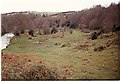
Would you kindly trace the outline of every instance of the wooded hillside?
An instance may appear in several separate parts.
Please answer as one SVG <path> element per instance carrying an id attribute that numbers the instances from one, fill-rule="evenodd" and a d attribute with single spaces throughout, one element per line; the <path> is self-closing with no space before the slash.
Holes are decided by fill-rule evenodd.
<path id="1" fill-rule="evenodd" d="M 1 15 L 2 23 L 2 34 L 6 33 L 7 32 L 11 32 L 23 30 L 28 29 L 37 29 L 42 28 L 59 27 L 65 27 L 76 28 L 83 29 L 87 28 L 93 30 L 99 29 L 102 28 L 106 31 L 104 32 L 108 32 L 112 31 L 112 28 L 114 24 L 118 25 L 120 24 L 120 20 L 119 15 L 120 15 L 118 10 L 120 10 L 120 3 L 116 4 L 115 3 L 111 3 L 107 8 L 100 5 L 97 5 L 89 9 L 85 9 L 80 11 L 77 11 L 63 12 L 51 15 L 45 14 L 41 14 L 30 12 L 16 12 L 6 13 Z"/>

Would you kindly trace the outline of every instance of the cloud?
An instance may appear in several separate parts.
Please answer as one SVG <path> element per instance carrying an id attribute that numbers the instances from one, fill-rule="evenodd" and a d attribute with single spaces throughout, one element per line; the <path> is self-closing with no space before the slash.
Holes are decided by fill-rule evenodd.
<path id="1" fill-rule="evenodd" d="M 1 5 L 0 8 L 1 11 L 0 12 L 4 13 L 5 12 L 20 11 L 42 11 L 40 12 L 49 11 L 57 12 L 66 11 L 74 11 L 72 10 L 77 11 L 83 9 L 93 7 L 91 6 L 100 4 L 104 6 L 108 5 L 106 6 L 110 5 L 111 1 L 112 2 L 118 3 L 120 1 L 118 0 L 1 0 L 0 5 Z"/>

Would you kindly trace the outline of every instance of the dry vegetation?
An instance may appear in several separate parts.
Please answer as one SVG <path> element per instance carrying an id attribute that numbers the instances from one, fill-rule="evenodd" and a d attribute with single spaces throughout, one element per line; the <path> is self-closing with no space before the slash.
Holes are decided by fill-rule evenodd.
<path id="1" fill-rule="evenodd" d="M 23 54 L 22 56 L 3 53 L 2 54 L 2 79 L 61 79 L 59 78 L 63 79 L 60 76 L 60 75 L 56 68 L 52 67 L 51 69 L 50 66 L 48 67 L 47 63 L 46 63 L 42 61 L 41 60 L 40 58 L 41 58 L 40 55 L 39 54 L 25 55 Z M 36 61 L 33 62 L 31 57 L 35 58 L 39 56 L 40 57 L 38 60 L 37 58 Z"/>
<path id="2" fill-rule="evenodd" d="M 24 13 L 18 12 L 2 14 L 1 16 L 2 20 L 2 33 L 4 34 L 6 32 L 11 32 L 23 30 L 28 29 L 34 29 L 32 30 L 39 29 L 44 29 L 45 31 L 49 31 L 48 29 L 52 27 L 64 27 L 66 26 L 70 28 L 78 28 L 84 31 L 85 28 L 92 30 L 95 30 L 103 28 L 105 32 L 111 32 L 113 27 L 113 25 L 117 24 L 118 26 L 120 21 L 118 16 L 119 16 L 118 12 L 120 4 L 111 3 L 111 5 L 110 6 L 106 8 L 100 5 L 94 6 L 93 8 L 87 9 L 81 11 L 75 12 L 63 12 L 56 14 L 51 15 L 47 15 L 43 14 L 44 15 L 37 14 L 30 12 L 22 12 Z M 26 14 L 27 13 L 29 14 Z"/>
<path id="3" fill-rule="evenodd" d="M 119 63 L 118 56 L 118 45 L 120 44 L 119 40 L 120 22 L 119 24 L 120 20 L 118 18 L 118 11 L 120 7 L 120 3 L 116 4 L 112 3 L 109 7 L 105 8 L 100 5 L 95 6 L 92 8 L 76 12 L 63 12 L 56 14 L 51 15 L 47 15 L 43 14 L 44 15 L 37 14 L 30 12 L 25 13 L 27 12 L 9 13 L 3 14 L 1 15 L 2 21 L 2 35 L 8 32 L 13 32 L 15 35 L 11 41 L 10 40 L 10 44 L 6 49 L 2 50 L 2 79 L 118 79 L 120 74 L 118 73 L 119 71 L 120 66 L 117 64 Z M 118 28 L 114 28 L 114 26 L 116 27 Z M 119 31 L 115 31 L 118 29 Z M 113 32 L 111 31 L 116 30 Z"/>
<path id="4" fill-rule="evenodd" d="M 30 37 L 33 39 L 28 39 L 29 35 L 23 34 L 23 35 L 19 37 L 15 37 L 11 40 L 11 44 L 6 49 L 2 51 L 2 79 L 118 79 L 119 74 L 118 71 L 119 71 L 118 66 L 118 40 L 115 38 L 118 38 L 117 34 L 113 33 L 114 34 L 107 33 L 109 34 L 103 34 L 95 40 L 92 40 L 88 37 L 90 37 L 90 33 L 83 33 L 77 30 L 73 30 L 73 34 L 70 34 L 69 31 L 64 32 L 65 34 L 61 39 L 62 33 L 58 32 L 57 34 L 49 35 L 37 35 L 37 37 Z"/>

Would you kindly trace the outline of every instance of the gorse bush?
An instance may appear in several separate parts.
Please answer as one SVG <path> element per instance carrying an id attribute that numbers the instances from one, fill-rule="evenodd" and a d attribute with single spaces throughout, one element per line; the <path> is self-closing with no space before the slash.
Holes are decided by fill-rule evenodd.
<path id="1" fill-rule="evenodd" d="M 15 54 L 13 58 L 13 55 L 3 54 L 2 55 L 2 66 L 1 70 L 2 69 L 1 73 L 2 79 L 58 79 L 62 78 L 60 77 L 58 69 L 55 67 L 48 67 L 45 63 L 44 65 L 42 64 L 33 64 L 29 61 L 30 62 L 23 61 L 25 62 L 18 62 L 20 61 L 18 56 L 15 56 Z"/>
<path id="2" fill-rule="evenodd" d="M 2 78 L 5 79 L 59 79 L 60 77 L 58 75 L 57 70 L 53 70 L 44 65 L 32 65 L 27 68 L 21 68 L 17 66 L 13 65 L 9 65 L 9 66 L 6 67 L 8 68 L 4 67 L 2 69 Z"/>
<path id="3" fill-rule="evenodd" d="M 93 40 L 97 39 L 98 35 L 98 33 L 96 32 L 92 32 L 91 35 L 91 39 Z"/>
<path id="4" fill-rule="evenodd" d="M 23 29 L 19 31 L 21 32 L 19 33 L 24 34 L 25 30 Z"/>
<path id="5" fill-rule="evenodd" d="M 33 35 L 34 31 L 32 29 L 28 31 L 29 35 L 34 36 L 34 33 Z"/>
<path id="6" fill-rule="evenodd" d="M 20 36 L 20 32 L 19 31 L 15 31 L 14 34 L 16 36 Z"/>
<path id="7" fill-rule="evenodd" d="M 52 27 L 51 34 L 56 33 L 59 31 L 55 28 L 53 28 Z"/>
<path id="8" fill-rule="evenodd" d="M 112 32 L 120 31 L 120 25 L 114 25 L 112 29 Z"/>
<path id="9" fill-rule="evenodd" d="M 29 68 L 27 69 L 26 70 L 23 75 L 25 79 L 58 79 L 59 78 L 57 73 L 54 69 L 54 71 L 51 69 L 47 69 L 49 68 L 44 65 L 34 65 Z"/>

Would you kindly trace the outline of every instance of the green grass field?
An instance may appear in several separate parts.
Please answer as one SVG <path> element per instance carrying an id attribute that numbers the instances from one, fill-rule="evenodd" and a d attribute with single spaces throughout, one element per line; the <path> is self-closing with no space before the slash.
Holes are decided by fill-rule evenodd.
<path id="1" fill-rule="evenodd" d="M 31 60 L 30 62 L 34 64 L 35 62 L 36 61 L 41 60 L 51 67 L 57 67 L 61 75 L 66 77 L 68 79 L 117 79 L 118 77 L 118 46 L 116 45 L 112 45 L 108 47 L 101 51 L 94 51 L 94 47 L 97 47 L 102 45 L 106 45 L 107 41 L 113 38 L 113 36 L 98 38 L 97 40 L 93 40 L 89 39 L 89 34 L 91 33 L 84 33 L 74 29 L 73 34 L 68 33 L 70 32 L 65 32 L 64 36 L 62 36 L 62 33 L 58 33 L 53 35 L 37 35 L 37 37 L 32 37 L 32 39 L 28 39 L 28 35 L 23 35 L 19 37 L 15 37 L 11 40 L 11 44 L 5 49 L 2 52 L 6 54 L 15 55 L 20 56 L 22 59 L 22 55 L 24 58 L 25 54 Z M 40 55 L 36 57 L 31 56 L 34 55 Z"/>

